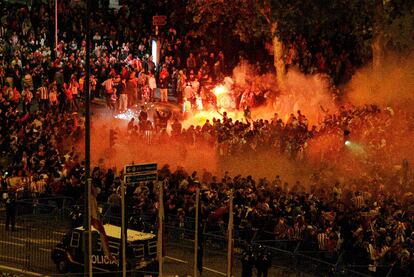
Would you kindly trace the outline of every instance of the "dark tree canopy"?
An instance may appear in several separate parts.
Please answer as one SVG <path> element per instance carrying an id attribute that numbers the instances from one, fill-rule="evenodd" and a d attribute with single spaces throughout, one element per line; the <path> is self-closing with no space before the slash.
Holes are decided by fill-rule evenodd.
<path id="1" fill-rule="evenodd" d="M 400 29 L 407 25 L 412 32 L 414 1 L 396 0 L 281 0 L 234 0 L 230 1 L 218 0 L 189 0 L 188 10 L 193 16 L 193 26 L 196 34 L 210 36 L 217 26 L 224 26 L 242 41 L 247 42 L 262 40 L 270 41 L 275 34 L 283 43 L 287 43 L 296 37 L 301 37 L 305 39 L 312 50 L 312 46 L 319 47 L 328 45 L 333 48 L 335 53 L 340 53 L 344 50 L 354 57 L 353 63 L 358 64 L 365 63 L 371 56 L 371 44 L 374 37 L 380 32 L 387 38 L 395 40 L 399 36 L 395 32 L 395 23 L 402 18 L 409 17 L 399 25 Z M 277 23 L 277 29 L 272 31 L 272 24 Z M 405 39 L 405 44 L 410 44 L 409 40 Z M 406 36 L 410 36 L 410 32 Z"/>

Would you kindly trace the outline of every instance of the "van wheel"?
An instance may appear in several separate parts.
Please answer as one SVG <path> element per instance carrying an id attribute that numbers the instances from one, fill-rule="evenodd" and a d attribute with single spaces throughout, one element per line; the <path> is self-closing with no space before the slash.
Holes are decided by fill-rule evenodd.
<path id="1" fill-rule="evenodd" d="M 68 264 L 66 260 L 59 260 L 57 264 L 55 265 L 57 265 L 57 269 L 59 273 L 67 273 L 68 271 Z"/>

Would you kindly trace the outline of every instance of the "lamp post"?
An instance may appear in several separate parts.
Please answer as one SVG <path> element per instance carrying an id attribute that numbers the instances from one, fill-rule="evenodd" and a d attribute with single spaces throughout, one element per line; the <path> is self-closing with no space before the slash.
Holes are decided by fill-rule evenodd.
<path id="1" fill-rule="evenodd" d="M 85 69 L 86 72 L 84 85 L 85 99 L 85 169 L 84 208 L 84 229 L 87 234 L 84 238 L 84 276 L 92 276 L 92 262 L 91 258 L 92 254 L 91 225 L 91 215 L 90 204 L 91 190 L 90 167 L 90 92 L 90 36 L 90 0 L 86 0 L 86 46 Z"/>

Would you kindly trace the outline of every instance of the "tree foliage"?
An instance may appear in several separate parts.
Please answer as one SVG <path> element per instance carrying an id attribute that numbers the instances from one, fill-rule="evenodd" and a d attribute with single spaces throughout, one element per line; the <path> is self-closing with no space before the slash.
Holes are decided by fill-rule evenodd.
<path id="1" fill-rule="evenodd" d="M 296 36 L 300 36 L 311 42 L 319 40 L 329 41 L 335 48 L 365 47 L 371 43 L 371 39 L 379 32 L 395 32 L 395 28 L 388 28 L 403 16 L 408 16 L 408 22 L 412 22 L 414 1 L 398 0 L 231 0 L 189 0 L 188 10 L 193 16 L 193 22 L 196 32 L 201 35 L 205 34 L 210 35 L 211 26 L 225 26 L 242 41 L 253 41 L 257 39 L 263 39 L 270 40 L 273 35 L 277 35 L 279 39 L 285 42 Z M 272 23 L 277 23 L 277 31 L 272 34 Z M 382 9 L 377 9 L 380 2 Z"/>
<path id="2" fill-rule="evenodd" d="M 292 35 L 299 34 L 303 35 L 307 33 L 311 36 L 316 34 L 321 35 L 328 36 L 345 28 L 351 28 L 355 25 L 362 27 L 369 25 L 369 12 L 373 7 L 373 1 L 343 0 L 235 0 L 231 1 L 217 0 L 192 0 L 189 5 L 189 11 L 193 13 L 193 17 L 195 25 L 198 29 L 199 33 L 205 32 L 209 26 L 222 23 L 231 26 L 234 33 L 240 36 L 241 40 L 247 40 L 259 37 L 272 37 L 271 24 L 277 21 L 278 27 L 278 35 L 283 39 L 285 35 Z"/>

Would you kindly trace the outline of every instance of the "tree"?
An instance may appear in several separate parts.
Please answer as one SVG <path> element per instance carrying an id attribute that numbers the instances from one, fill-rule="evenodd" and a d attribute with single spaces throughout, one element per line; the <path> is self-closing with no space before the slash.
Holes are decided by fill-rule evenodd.
<path id="1" fill-rule="evenodd" d="M 377 72 L 383 63 L 386 50 L 396 50 L 400 51 L 408 48 L 413 45 L 414 39 L 414 1 L 398 0 L 368 0 L 367 2 L 373 6 L 372 29 L 372 39 L 371 43 L 372 47 L 372 61 L 373 67 Z"/>
<path id="2" fill-rule="evenodd" d="M 276 2 L 272 1 L 240 0 L 227 1 L 223 0 L 192 0 L 188 5 L 190 12 L 194 15 L 193 20 L 198 34 L 206 34 L 211 26 L 220 24 L 228 26 L 232 29 L 233 33 L 239 37 L 241 41 L 248 41 L 259 38 L 269 39 L 273 42 L 274 65 L 276 69 L 277 79 L 282 87 L 284 83 L 285 67 L 283 56 L 283 45 L 279 37 L 279 25 L 278 18 L 285 18 L 293 14 L 298 7 L 294 7 L 301 1 L 292 1 L 284 0 Z"/>
<path id="3" fill-rule="evenodd" d="M 193 24 L 197 33 L 201 35 L 206 34 L 211 35 L 210 28 L 219 24 L 227 26 L 241 41 L 250 42 L 256 39 L 271 40 L 273 44 L 273 63 L 276 69 L 277 78 L 282 87 L 285 80 L 284 47 L 292 37 L 299 36 L 310 42 L 315 46 L 322 40 L 328 41 L 337 56 L 346 51 L 352 60 L 352 64 L 359 66 L 365 64 L 373 55 L 375 63 L 381 62 L 385 47 L 391 37 L 388 27 L 392 25 L 404 14 L 412 15 L 414 1 L 396 0 L 234 0 L 230 1 L 222 0 L 189 0 L 188 9 L 193 16 Z"/>
<path id="4" fill-rule="evenodd" d="M 189 2 L 189 9 L 193 14 L 193 20 L 199 34 L 205 34 L 211 26 L 222 22 L 226 25 L 231 26 L 233 33 L 239 37 L 241 41 L 250 41 L 256 39 L 268 40 L 272 41 L 273 49 L 273 63 L 276 70 L 277 80 L 282 88 L 285 83 L 285 75 L 284 46 L 292 37 L 301 36 L 310 41 L 315 41 L 320 38 L 341 41 L 346 39 L 338 39 L 337 29 L 341 30 L 339 35 L 345 34 L 348 36 L 354 36 L 349 28 L 344 28 L 352 24 L 348 23 L 349 19 L 349 2 L 359 2 L 350 0 L 322 0 L 318 1 L 290 0 L 235 0 L 231 1 L 217 0 L 194 0 Z M 354 8 L 356 11 L 359 7 L 354 4 Z"/>

